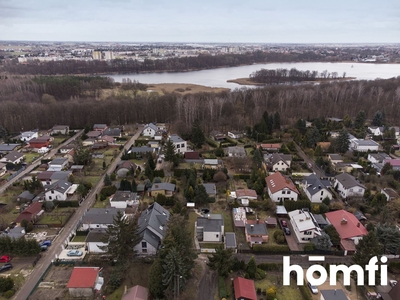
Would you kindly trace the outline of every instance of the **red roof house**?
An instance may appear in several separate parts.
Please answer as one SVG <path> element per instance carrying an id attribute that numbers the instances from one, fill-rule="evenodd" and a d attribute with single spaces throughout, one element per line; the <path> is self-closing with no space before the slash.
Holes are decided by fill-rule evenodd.
<path id="1" fill-rule="evenodd" d="M 194 151 L 190 152 L 185 152 L 184 154 L 184 158 L 187 159 L 200 159 L 199 152 L 197 151 Z"/>
<path id="2" fill-rule="evenodd" d="M 99 290 L 96 285 L 103 280 L 99 280 L 99 275 L 100 267 L 74 267 L 72 273 L 68 282 L 67 287 L 71 296 L 76 297 L 91 297 L 94 293 L 95 289 Z M 101 289 L 101 284 L 100 287 Z"/>
<path id="3" fill-rule="evenodd" d="M 25 219 L 28 221 L 30 221 L 35 222 L 40 214 L 40 213 L 42 210 L 42 202 L 34 202 L 27 208 L 22 212 L 20 214 L 16 219 L 15 222 L 17 223 L 21 223 L 22 220 Z"/>
<path id="4" fill-rule="evenodd" d="M 341 247 L 345 250 L 346 254 L 355 251 L 355 245 L 357 245 L 360 239 L 362 239 L 368 232 L 366 229 L 355 216 L 355 215 L 344 210 L 336 210 L 338 211 L 329 212 L 325 214 L 328 222 L 334 226 L 339 235 L 341 239 Z"/>
<path id="5" fill-rule="evenodd" d="M 256 200 L 257 198 L 257 194 L 255 190 L 249 189 L 238 189 L 234 192 L 236 192 L 236 195 L 237 199 L 252 199 Z"/>
<path id="6" fill-rule="evenodd" d="M 254 282 L 255 281 L 247 279 L 240 277 L 236 277 L 234 280 L 234 284 L 235 300 L 257 300 L 257 297 Z"/>
<path id="7" fill-rule="evenodd" d="M 148 298 L 148 289 L 142 286 L 138 285 L 135 286 L 127 290 L 125 294 L 122 296 L 121 300 L 147 300 Z"/>
<path id="8" fill-rule="evenodd" d="M 297 198 L 299 193 L 296 187 L 292 181 L 288 178 L 284 177 L 280 172 L 277 172 L 265 178 L 268 190 L 268 193 L 271 199 L 276 202 L 287 200 L 293 200 L 297 201 Z"/>
<path id="9" fill-rule="evenodd" d="M 39 148 L 37 149 L 44 147 L 48 147 L 50 144 L 51 137 L 47 136 L 43 136 L 38 138 L 32 139 L 29 142 L 29 143 L 32 148 Z"/>

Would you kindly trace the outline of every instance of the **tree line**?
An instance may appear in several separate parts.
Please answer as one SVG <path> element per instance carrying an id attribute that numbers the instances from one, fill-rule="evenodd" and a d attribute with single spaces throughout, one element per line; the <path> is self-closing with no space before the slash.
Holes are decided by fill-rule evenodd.
<path id="1" fill-rule="evenodd" d="M 109 61 L 94 60 L 90 61 L 70 60 L 42 62 L 38 60 L 31 61 L 25 64 L 19 64 L 17 59 L 4 61 L 3 70 L 11 74 L 28 75 L 49 75 L 72 74 L 99 74 L 122 73 L 161 72 L 174 72 L 216 68 L 221 67 L 228 67 L 258 63 L 275 62 L 291 62 L 314 61 L 331 61 L 331 59 L 311 51 L 306 51 L 302 53 L 281 53 L 256 51 L 242 54 L 227 54 L 214 56 L 206 54 L 202 54 L 195 57 L 175 57 L 159 60 L 146 59 L 142 62 L 135 59 L 130 59 L 124 60 L 120 59 L 116 59 Z"/>
<path id="2" fill-rule="evenodd" d="M 386 124 L 398 125 L 397 121 L 400 114 L 400 77 L 391 79 L 368 81 L 344 81 L 314 85 L 305 84 L 300 86 L 278 85 L 252 89 L 244 88 L 218 93 L 202 93 L 183 95 L 173 93 L 161 95 L 154 93 L 121 93 L 121 89 L 114 85 L 103 94 L 103 90 L 97 90 L 97 96 L 89 92 L 82 92 L 79 97 L 57 98 L 53 95 L 45 94 L 56 99 L 49 102 L 38 100 L 42 92 L 28 87 L 37 84 L 31 78 L 5 79 L 0 84 L 13 86 L 7 91 L 0 89 L 0 125 L 6 129 L 9 135 L 20 131 L 36 128 L 47 129 L 57 124 L 68 124 L 73 128 L 80 128 L 97 123 L 106 123 L 111 125 L 156 122 L 167 122 L 172 124 L 172 130 L 184 136 L 191 133 L 192 124 L 197 119 L 201 122 L 204 132 L 208 133 L 214 130 L 244 130 L 247 126 L 253 128 L 263 117 L 264 111 L 269 111 L 273 116 L 256 126 L 256 131 L 268 133 L 279 126 L 293 125 L 300 119 L 335 117 L 343 118 L 347 115 L 353 120 L 360 111 L 364 111 L 366 119 L 372 119 L 377 111 L 384 112 Z M 61 92 L 54 88 L 54 94 L 58 97 L 63 97 Z M 74 92 L 63 91 L 67 97 Z M 63 85 L 67 90 L 70 85 Z"/>
<path id="3" fill-rule="evenodd" d="M 258 83 L 271 84 L 275 84 L 288 83 L 310 81 L 315 81 L 323 79 L 338 79 L 338 72 L 333 72 L 331 73 L 326 70 L 320 73 L 317 71 L 312 71 L 308 70 L 304 71 L 298 70 L 296 68 L 288 69 L 281 68 L 277 69 L 263 69 L 253 72 L 250 76 L 251 81 Z M 345 78 L 346 73 L 343 73 L 343 78 Z"/>

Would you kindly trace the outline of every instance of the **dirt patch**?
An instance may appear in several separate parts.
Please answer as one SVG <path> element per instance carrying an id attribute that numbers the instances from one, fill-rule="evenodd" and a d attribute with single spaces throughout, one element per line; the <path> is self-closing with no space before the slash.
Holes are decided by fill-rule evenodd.
<path id="1" fill-rule="evenodd" d="M 169 93 L 175 93 L 183 95 L 204 92 L 215 93 L 219 93 L 225 91 L 229 91 L 229 89 L 225 88 L 218 88 L 210 87 L 199 85 L 191 84 L 165 83 L 163 84 L 153 84 L 149 85 L 147 91 L 151 91 L 160 93 L 164 94 Z"/>

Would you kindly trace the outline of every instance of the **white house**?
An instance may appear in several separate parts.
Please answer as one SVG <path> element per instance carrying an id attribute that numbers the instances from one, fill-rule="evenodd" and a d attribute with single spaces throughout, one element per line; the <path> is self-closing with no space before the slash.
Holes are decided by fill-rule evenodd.
<path id="1" fill-rule="evenodd" d="M 47 171 L 61 171 L 67 168 L 69 163 L 68 158 L 57 158 L 49 162 Z"/>
<path id="2" fill-rule="evenodd" d="M 85 240 L 88 250 L 88 252 L 92 254 L 93 253 L 97 254 L 100 253 L 106 253 L 108 249 L 104 248 L 103 249 L 100 247 L 105 247 L 109 244 L 104 242 L 104 237 L 106 233 L 107 232 L 103 229 L 92 229 L 94 230 L 90 230 Z"/>
<path id="3" fill-rule="evenodd" d="M 293 183 L 289 178 L 285 178 L 280 172 L 277 172 L 265 178 L 269 195 L 271 200 L 276 202 L 288 200 L 292 200 L 297 201 L 299 193 L 296 187 Z"/>
<path id="4" fill-rule="evenodd" d="M 157 132 L 158 131 L 158 127 L 154 124 L 153 123 L 149 123 L 143 128 L 142 133 L 143 136 L 147 136 L 153 138 Z"/>
<path id="5" fill-rule="evenodd" d="M 5 174 L 7 170 L 6 168 L 6 164 L 1 162 L 0 163 L 0 177 L 4 175 Z"/>
<path id="6" fill-rule="evenodd" d="M 25 131 L 27 132 L 22 132 L 21 134 L 21 138 L 19 139 L 23 142 L 25 142 L 29 141 L 34 138 L 38 138 L 38 132 L 30 131 Z"/>
<path id="7" fill-rule="evenodd" d="M 0 162 L 7 163 L 17 164 L 22 163 L 25 158 L 25 155 L 17 151 L 15 151 L 13 150 L 6 155 L 0 159 Z"/>
<path id="8" fill-rule="evenodd" d="M 185 154 L 183 153 L 187 152 L 187 142 L 177 135 L 175 134 L 171 134 L 169 138 L 171 140 L 175 147 L 175 153 L 180 153 Z"/>
<path id="9" fill-rule="evenodd" d="M 379 147 L 379 144 L 376 142 L 372 140 L 354 139 L 356 140 L 351 140 L 350 144 L 350 148 L 355 151 L 363 152 L 372 151 L 378 151 Z"/>
<path id="10" fill-rule="evenodd" d="M 230 138 L 234 139 L 238 139 L 243 137 L 244 136 L 243 132 L 235 131 L 228 131 L 228 133 L 227 133 Z"/>
<path id="11" fill-rule="evenodd" d="M 286 155 L 282 153 L 275 153 L 271 154 L 265 154 L 264 156 L 264 160 L 267 166 L 267 169 L 271 171 L 285 171 L 289 169 L 291 165 L 292 157 L 291 155 Z"/>
<path id="12" fill-rule="evenodd" d="M 391 159 L 391 157 L 387 154 L 383 152 L 378 152 L 380 153 L 369 153 L 367 159 L 369 161 L 373 164 L 379 163 L 383 163 L 386 159 Z"/>
<path id="13" fill-rule="evenodd" d="M 45 200 L 47 201 L 60 200 L 67 200 L 68 196 L 68 192 L 72 185 L 71 183 L 65 180 L 60 180 L 58 181 L 45 187 Z"/>
<path id="14" fill-rule="evenodd" d="M 363 197 L 366 187 L 363 185 L 351 175 L 347 173 L 343 173 L 335 177 L 334 186 L 337 190 L 341 197 L 345 198 L 350 197 Z"/>
<path id="15" fill-rule="evenodd" d="M 312 214 L 308 211 L 299 210 L 295 210 L 288 213 L 290 221 L 292 225 L 293 230 L 297 237 L 297 240 L 301 243 L 307 243 L 313 238 L 317 236 L 321 235 L 322 230 L 317 224 Z"/>
<path id="16" fill-rule="evenodd" d="M 59 134 L 64 135 L 68 135 L 69 133 L 69 126 L 67 125 L 57 125 L 53 126 L 53 127 L 51 131 L 51 135 Z"/>
<path id="17" fill-rule="evenodd" d="M 94 229 L 107 229 L 111 225 L 113 225 L 114 219 L 117 215 L 119 210 L 125 216 L 124 210 L 119 209 L 115 208 L 90 208 L 84 215 L 81 222 L 83 230 Z"/>
<path id="18" fill-rule="evenodd" d="M 331 186 L 330 182 L 327 180 L 321 180 L 314 174 L 312 174 L 307 177 L 306 177 L 302 183 L 302 186 L 303 190 L 311 202 L 316 203 L 321 203 L 323 199 L 327 197 L 332 200 L 332 193 L 330 192 L 328 187 Z"/>
<path id="19" fill-rule="evenodd" d="M 383 135 L 384 129 L 384 127 L 373 126 L 369 126 L 368 129 L 374 136 L 379 136 Z"/>
<path id="20" fill-rule="evenodd" d="M 141 240 L 134 248 L 137 253 L 143 255 L 155 255 L 158 249 L 161 245 L 161 240 L 165 237 L 167 230 L 166 225 L 170 215 L 169 211 L 165 209 L 160 205 L 156 202 L 152 204 L 144 211 L 143 211 L 138 221 L 139 230 L 138 230 Z"/>
<path id="21" fill-rule="evenodd" d="M 75 297 L 81 298 L 83 297 L 87 299 L 92 298 L 95 294 L 96 290 L 100 291 L 104 281 L 103 277 L 98 276 L 101 271 L 99 267 L 74 267 L 72 273 L 68 282 L 67 287 L 69 291 L 70 296 Z"/>
<path id="22" fill-rule="evenodd" d="M 224 222 L 223 218 L 221 214 L 211 214 L 206 217 L 198 217 L 195 225 L 196 231 L 196 236 L 199 241 L 208 242 L 222 242 L 222 238 L 224 234 Z"/>
<path id="23" fill-rule="evenodd" d="M 139 204 L 139 200 L 137 198 L 137 194 L 132 192 L 126 191 L 118 191 L 111 197 L 110 198 L 110 206 L 114 208 L 123 209 L 127 208 L 128 206 L 132 207 L 133 205 L 137 205 Z"/>

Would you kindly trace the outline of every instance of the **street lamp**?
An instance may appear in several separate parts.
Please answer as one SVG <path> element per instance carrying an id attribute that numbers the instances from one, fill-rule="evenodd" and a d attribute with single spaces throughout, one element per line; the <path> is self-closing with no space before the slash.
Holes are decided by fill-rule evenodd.
<path id="1" fill-rule="evenodd" d="M 178 275 L 179 274 L 174 274 L 174 278 L 175 277 L 178 279 L 174 280 L 174 296 L 179 300 L 179 296 L 180 284 L 179 280 L 182 279 L 182 276 Z"/>

